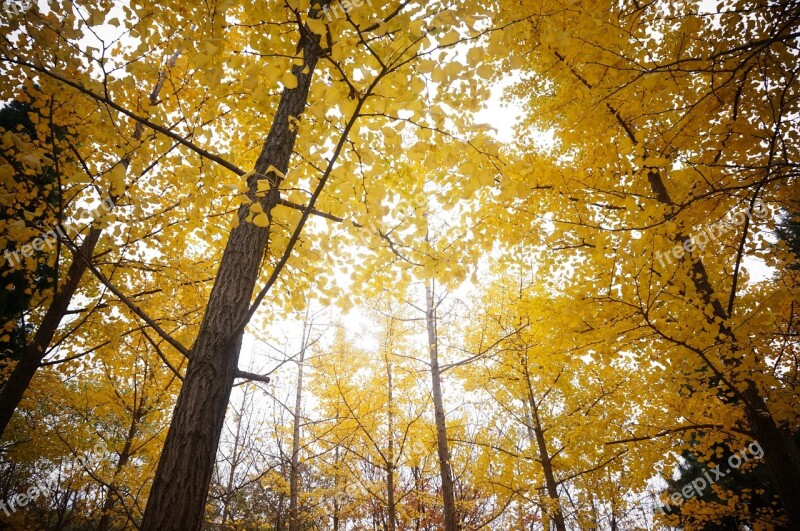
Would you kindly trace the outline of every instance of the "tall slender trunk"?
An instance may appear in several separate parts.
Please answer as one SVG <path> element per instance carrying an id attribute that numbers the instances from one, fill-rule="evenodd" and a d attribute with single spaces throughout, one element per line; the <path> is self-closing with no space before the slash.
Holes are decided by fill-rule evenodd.
<path id="1" fill-rule="evenodd" d="M 387 490 L 387 504 L 388 514 L 387 531 L 395 531 L 396 525 L 396 518 L 394 473 L 395 467 L 394 444 L 393 388 L 392 367 L 388 359 L 389 352 L 386 352 L 387 388 L 388 386 L 388 409 L 387 413 L 388 435 L 387 464 L 386 462 Z"/>
<path id="2" fill-rule="evenodd" d="M 340 497 L 334 494 L 333 499 L 332 530 L 333 531 L 339 531 L 340 525 L 340 514 L 341 510 L 340 503 Z M 334 449 L 334 463 L 338 464 L 340 456 L 339 451 L 339 446 L 337 445 Z M 343 485 L 340 492 L 345 492 L 346 490 Z M 338 477 L 334 484 L 338 483 Z M 334 493 L 339 495 L 339 492 Z"/>
<path id="3" fill-rule="evenodd" d="M 527 365 L 523 369 L 525 376 L 528 394 L 525 415 L 531 419 L 528 426 L 528 433 L 531 443 L 536 443 L 545 479 L 545 485 L 548 496 L 554 507 L 545 509 L 545 526 L 549 528 L 549 522 L 550 518 L 558 531 L 566 531 L 561 502 L 557 490 L 558 484 L 553 470 L 552 457 L 549 452 L 545 435 L 545 431 L 542 426 L 539 414 L 539 405 L 536 401 L 534 396 Z"/>
<path id="4" fill-rule="evenodd" d="M 56 292 L 31 342 L 26 345 L 22 358 L 15 367 L 7 381 L 0 390 L 0 437 L 2 436 L 32 379 L 42 362 L 75 293 L 88 266 L 80 256 L 74 254 L 63 285 L 60 288 L 56 285 Z M 91 258 L 103 231 L 97 227 L 92 227 L 84 239 L 80 247 L 80 255 Z M 158 105 L 159 96 L 166 77 L 166 72 L 162 71 L 149 97 L 150 106 Z M 133 135 L 133 141 L 139 141 L 145 131 L 141 123 L 137 123 Z M 127 172 L 132 157 L 127 156 L 119 161 Z M 167 68 L 172 67 L 179 56 L 176 52 L 167 63 Z M 115 204 L 119 198 L 112 196 L 112 200 Z"/>
<path id="5" fill-rule="evenodd" d="M 163 531 L 198 530 L 202 528 L 205 503 L 225 413 L 236 371 L 243 333 L 238 327 L 246 316 L 270 234 L 270 227 L 261 227 L 245 221 L 249 208 L 245 204 L 238 211 L 239 224 L 231 231 L 198 335 L 192 348 L 186 374 L 155 476 L 141 528 Z M 298 86 L 283 91 L 276 111 L 274 120 L 252 174 L 248 179 L 249 199 L 260 203 L 264 212 L 270 215 L 279 198 L 280 175 L 286 173 L 296 140 L 298 128 L 293 126 L 300 118 L 304 110 L 316 65 L 323 52 L 319 46 L 320 36 L 302 28 L 297 50 L 304 63 L 291 67 Z M 265 175 L 271 178 L 271 192 L 259 200 L 256 194 L 259 179 Z M 320 4 L 314 3 L 312 9 L 312 15 Z"/>
<path id="6" fill-rule="evenodd" d="M 426 282 L 425 290 L 426 296 L 426 320 L 431 369 L 432 386 L 437 440 L 437 449 L 442 487 L 442 496 L 444 519 L 444 531 L 454 531 L 458 529 L 454 495 L 454 485 L 447 437 L 446 424 L 441 386 L 441 374 L 438 359 L 438 341 L 436 315 L 434 300 L 434 282 Z"/>
<path id="7" fill-rule="evenodd" d="M 414 520 L 414 527 L 415 531 L 420 531 L 422 528 L 422 522 L 425 517 L 425 506 L 423 502 L 425 495 L 425 489 L 422 482 L 422 474 L 419 466 L 413 466 L 411 470 L 414 483 L 415 499 L 415 503 L 417 511 L 419 514 Z"/>
<path id="8" fill-rule="evenodd" d="M 22 358 L 14 368 L 9 378 L 0 390 L 0 436 L 4 432 L 47 351 L 63 318 L 87 268 L 86 262 L 74 255 L 63 284 L 56 292 L 31 342 L 26 345 Z M 91 257 L 102 232 L 100 228 L 92 228 L 84 239 L 80 247 L 80 254 Z"/>
<path id="9" fill-rule="evenodd" d="M 292 450 L 289 474 L 290 480 L 290 500 L 289 523 L 289 531 L 297 531 L 301 528 L 298 516 L 299 502 L 299 465 L 300 443 L 300 433 L 302 406 L 302 399 L 304 360 L 310 332 L 310 327 L 308 321 L 308 311 L 306 315 L 303 325 L 301 344 L 301 348 L 298 359 L 298 371 L 293 423 Z"/>
<path id="10" fill-rule="evenodd" d="M 334 512 L 332 519 L 332 530 L 335 531 L 339 531 L 340 526 L 339 519 L 339 509 L 338 505 L 335 505 Z M 338 504 L 338 502 L 334 501 L 334 504 Z"/>

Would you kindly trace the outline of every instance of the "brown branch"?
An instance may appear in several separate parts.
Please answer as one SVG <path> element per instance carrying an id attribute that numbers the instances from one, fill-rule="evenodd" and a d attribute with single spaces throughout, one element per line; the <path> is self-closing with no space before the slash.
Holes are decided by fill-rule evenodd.
<path id="1" fill-rule="evenodd" d="M 243 379 L 253 381 L 257 381 L 263 383 L 270 383 L 270 377 L 239 370 L 235 371 L 235 378 Z"/>
<path id="2" fill-rule="evenodd" d="M 5 56 L 3 60 L 28 68 L 52 78 L 64 84 L 97 101 L 105 104 L 139 123 L 172 139 L 193 151 L 202 157 L 218 164 L 239 176 L 243 176 L 246 172 L 220 156 L 212 153 L 198 146 L 192 142 L 162 126 L 154 123 L 145 118 L 138 115 L 116 103 L 108 97 L 99 95 L 77 83 L 37 65 L 24 61 Z"/>
<path id="3" fill-rule="evenodd" d="M 144 321 L 165 340 L 185 356 L 189 358 L 189 350 L 165 331 L 151 318 L 109 281 L 109 280 L 75 244 L 67 238 L 62 239 L 67 246 L 71 249 L 76 258 L 80 258 L 98 279 L 122 302 L 136 315 Z"/>
<path id="4" fill-rule="evenodd" d="M 724 426 L 715 424 L 699 424 L 693 425 L 672 428 L 663 430 L 655 434 L 648 436 L 639 436 L 626 439 L 605 442 L 606 445 L 620 444 L 650 440 L 675 433 L 678 433 L 687 431 L 707 429 L 708 430 L 716 430 L 725 433 L 729 431 L 743 435 L 752 436 L 750 431 L 745 430 L 734 427 L 727 429 Z"/>

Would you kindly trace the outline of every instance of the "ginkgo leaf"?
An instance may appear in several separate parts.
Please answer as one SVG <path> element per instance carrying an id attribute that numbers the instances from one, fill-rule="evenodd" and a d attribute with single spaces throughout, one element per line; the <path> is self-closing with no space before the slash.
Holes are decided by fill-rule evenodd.
<path id="1" fill-rule="evenodd" d="M 267 192 L 271 189 L 272 185 L 272 183 L 267 179 L 260 179 L 258 180 L 257 181 L 257 188 L 256 192 L 259 193 L 263 193 Z"/>
<path id="2" fill-rule="evenodd" d="M 288 89 L 292 89 L 297 88 L 298 84 L 297 78 L 295 76 L 292 72 L 286 72 L 280 79 L 281 83 Z"/>
<path id="3" fill-rule="evenodd" d="M 308 18 L 306 22 L 310 30 L 315 33 L 319 35 L 326 35 L 327 27 L 323 20 L 320 19 Z"/>
<path id="4" fill-rule="evenodd" d="M 265 213 L 261 212 L 253 218 L 252 222 L 256 225 L 260 227 L 268 227 L 270 223 L 268 217 Z"/>

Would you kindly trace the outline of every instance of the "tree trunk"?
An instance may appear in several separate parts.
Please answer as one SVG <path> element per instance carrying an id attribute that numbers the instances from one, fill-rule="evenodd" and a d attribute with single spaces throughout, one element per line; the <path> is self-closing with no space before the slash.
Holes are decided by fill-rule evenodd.
<path id="1" fill-rule="evenodd" d="M 782 504 L 791 528 L 800 530 L 800 451 L 794 442 L 790 432 L 778 426 L 758 388 L 753 380 L 746 380 L 746 390 L 732 389 L 738 392 L 743 400 L 749 428 L 763 450 L 765 462 L 772 475 L 775 487 Z M 691 261 L 691 277 L 695 288 L 703 297 L 704 301 L 712 306 L 714 316 L 724 322 L 730 317 L 717 298 L 703 262 L 699 257 Z M 656 171 L 649 171 L 648 178 L 653 192 L 663 204 L 673 205 L 660 173 Z M 730 329 L 723 325 L 720 328 L 720 334 L 731 342 L 731 352 L 735 354 L 739 349 L 738 340 Z M 740 360 L 734 356 L 722 358 L 726 368 L 735 368 L 740 364 Z M 683 245 L 685 237 L 678 235 L 675 240 Z"/>
<path id="2" fill-rule="evenodd" d="M 438 338 L 436 328 L 436 314 L 434 301 L 433 280 L 425 285 L 426 299 L 426 319 L 431 369 L 432 386 L 437 440 L 437 449 L 442 487 L 442 495 L 445 531 L 454 531 L 458 530 L 454 496 L 454 487 L 447 436 L 446 423 L 441 386 L 441 375 L 438 360 Z"/>
<path id="3" fill-rule="evenodd" d="M 388 410 L 387 414 L 388 424 L 388 444 L 386 470 L 387 480 L 387 504 L 388 514 L 387 531 L 395 531 L 396 525 L 396 518 L 394 472 L 395 468 L 394 443 L 393 392 L 392 367 L 388 359 L 388 352 L 385 352 L 386 362 L 388 394 Z M 391 333 L 391 328 L 387 333 Z"/>
<path id="4" fill-rule="evenodd" d="M 289 472 L 290 478 L 290 500 L 289 523 L 289 531 L 298 531 L 300 527 L 298 515 L 299 503 L 299 462 L 300 440 L 300 431 L 302 407 L 302 398 L 304 361 L 307 344 L 310 333 L 308 319 L 308 313 L 306 313 L 306 318 L 303 324 L 302 340 L 298 361 L 298 377 L 297 381 L 293 423 L 292 450 L 290 468 Z"/>
<path id="5" fill-rule="evenodd" d="M 552 460 L 548 449 L 544 431 L 541 424 L 538 412 L 538 405 L 534 397 L 529 375 L 526 366 L 524 369 L 528 391 L 528 408 L 526 408 L 526 416 L 530 411 L 531 421 L 529 428 L 529 436 L 533 434 L 533 441 L 537 446 L 545 478 L 545 485 L 548 497 L 553 504 L 553 508 L 547 507 L 545 514 L 546 519 L 551 518 L 557 531 L 566 531 L 565 521 L 563 515 L 561 504 L 557 489 L 558 485 L 553 471 Z M 544 524 L 549 527 L 547 519 Z"/>
<path id="6" fill-rule="evenodd" d="M 23 357 L 14 368 L 9 378 L 0 391 L 0 437 L 5 430 L 47 351 L 78 287 L 87 265 L 79 256 L 73 256 L 64 284 L 56 292 L 45 315 L 36 332 L 32 341 L 27 345 Z M 80 247 L 80 253 L 86 256 L 91 257 L 102 232 L 100 228 L 92 228 L 84 239 Z"/>
<path id="7" fill-rule="evenodd" d="M 155 476 L 141 528 L 163 531 L 198 530 L 202 528 L 205 503 L 217 448 L 237 365 L 244 330 L 236 329 L 246 316 L 270 234 L 269 229 L 245 221 L 249 208 L 245 204 L 238 211 L 239 224 L 231 231 L 198 335 L 192 348 L 186 374 Z M 264 212 L 269 215 L 279 199 L 280 175 L 270 171 L 271 189 L 265 198 L 256 197 L 257 181 L 265 175 L 271 166 L 285 175 L 296 140 L 297 128 L 291 125 L 299 119 L 305 107 L 315 67 L 322 52 L 319 45 L 320 37 L 303 27 L 297 50 L 302 53 L 303 65 L 293 65 L 292 72 L 297 80 L 297 87 L 283 90 L 273 123 L 251 176 L 248 179 L 249 199 L 260 202 Z"/>
<path id="8" fill-rule="evenodd" d="M 339 531 L 340 525 L 340 497 L 338 496 L 339 492 L 336 492 L 333 498 L 332 530 L 333 531 Z M 339 458 L 339 446 L 337 445 L 334 449 L 334 461 L 338 466 Z M 346 488 L 342 485 L 341 492 L 346 492 Z M 336 486 L 338 482 L 338 477 L 333 484 Z"/>
<path id="9" fill-rule="evenodd" d="M 777 491 L 791 528 L 800 529 L 800 450 L 794 442 L 789 431 L 778 426 L 770 412 L 765 401 L 754 382 L 750 380 L 741 395 L 744 400 L 748 425 L 753 435 L 762 447 L 766 464 L 774 480 Z M 692 261 L 692 282 L 707 304 L 712 304 L 714 316 L 723 320 L 728 318 L 727 312 L 714 297 L 714 291 L 702 260 L 698 258 Z M 653 169 L 647 175 L 651 190 L 658 201 L 666 205 L 675 207 L 662 176 L 657 170 Z M 633 128 L 613 105 L 606 101 L 606 107 L 616 119 L 634 145 L 639 144 Z M 766 169 L 772 171 L 776 144 L 773 137 L 770 148 L 770 159 Z M 722 333 L 732 339 L 732 351 L 736 352 L 736 339 L 730 331 L 723 328 Z M 587 88 L 594 88 L 575 71 L 570 69 Z M 737 359 L 725 359 L 726 364 L 736 366 Z M 683 244 L 684 237 L 678 236 L 674 240 L 679 244 Z M 559 60 L 564 61 L 564 57 L 556 53 Z"/>
<path id="10" fill-rule="evenodd" d="M 415 504 L 420 516 L 417 516 L 414 520 L 414 527 L 415 531 L 421 531 L 423 520 L 425 516 L 425 506 L 423 502 L 425 495 L 425 489 L 422 483 L 422 474 L 419 466 L 413 466 L 411 471 L 414 482 Z"/>
<path id="11" fill-rule="evenodd" d="M 756 440 L 762 448 L 766 465 L 772 474 L 775 488 L 781 501 L 791 529 L 800 529 L 800 453 L 789 432 L 778 427 L 765 402 L 758 392 L 754 383 L 750 381 L 747 388 L 742 395 L 749 404 L 747 408 L 747 417 L 749 426 Z"/>

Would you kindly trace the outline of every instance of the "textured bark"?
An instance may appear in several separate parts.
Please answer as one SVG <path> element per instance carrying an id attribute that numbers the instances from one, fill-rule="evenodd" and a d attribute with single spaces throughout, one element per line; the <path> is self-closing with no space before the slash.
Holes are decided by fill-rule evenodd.
<path id="1" fill-rule="evenodd" d="M 441 374 L 438 359 L 438 338 L 436 328 L 436 316 L 432 281 L 426 284 L 426 319 L 431 369 L 431 374 L 437 441 L 437 449 L 442 487 L 442 497 L 444 517 L 444 531 L 456 531 L 458 527 L 454 495 L 454 487 L 447 436 L 446 423 L 441 386 Z"/>
<path id="2" fill-rule="evenodd" d="M 238 213 L 240 223 L 231 231 L 198 335 L 192 348 L 188 367 L 159 463 L 142 523 L 142 529 L 157 529 L 161 531 L 198 530 L 202 527 L 205 503 L 219 439 L 236 370 L 243 334 L 239 325 L 246 316 L 269 237 L 269 229 L 245 222 L 248 206 L 242 206 Z M 260 199 L 256 198 L 257 180 L 267 174 L 268 167 L 272 166 L 282 173 L 286 173 L 296 140 L 297 128 L 291 126 L 301 115 L 305 107 L 315 67 L 321 53 L 318 36 L 303 28 L 298 47 L 303 53 L 304 65 L 294 65 L 292 71 L 299 84 L 293 89 L 285 89 L 281 96 L 273 123 L 248 183 L 250 199 L 260 201 L 264 212 L 269 214 L 278 201 L 280 178 L 276 173 L 269 173 L 272 184 L 271 193 Z"/>

